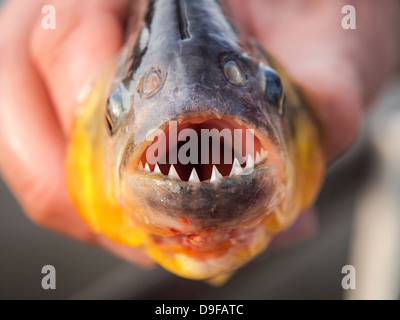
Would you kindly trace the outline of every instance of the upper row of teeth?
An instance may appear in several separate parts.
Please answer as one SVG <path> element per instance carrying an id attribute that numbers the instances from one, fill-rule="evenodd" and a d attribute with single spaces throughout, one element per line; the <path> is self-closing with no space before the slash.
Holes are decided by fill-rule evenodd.
<path id="1" fill-rule="evenodd" d="M 255 162 L 250 154 L 248 155 L 245 168 L 242 168 L 238 159 L 235 157 L 229 177 L 237 175 L 246 175 L 252 173 L 255 164 L 257 164 L 263 160 L 267 156 L 267 152 L 261 149 L 261 153 L 257 152 L 256 151 Z M 160 169 L 158 164 L 156 164 L 154 170 L 152 171 L 148 163 L 146 162 L 144 167 L 140 160 L 138 169 L 146 172 L 155 174 L 159 174 L 163 175 Z M 212 173 L 210 178 L 210 182 L 214 182 L 219 180 L 223 178 L 222 175 L 214 164 L 212 168 Z M 197 183 L 201 183 L 199 177 L 195 168 L 193 168 L 189 178 L 187 182 Z M 171 165 L 169 170 L 168 177 L 172 179 L 181 180 L 174 166 L 175 165 Z"/>

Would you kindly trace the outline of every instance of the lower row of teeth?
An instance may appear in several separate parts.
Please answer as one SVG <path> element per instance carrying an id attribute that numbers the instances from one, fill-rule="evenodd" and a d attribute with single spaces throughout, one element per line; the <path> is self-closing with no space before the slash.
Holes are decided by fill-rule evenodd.
<path id="1" fill-rule="evenodd" d="M 255 162 L 249 154 L 246 160 L 246 166 L 243 168 L 240 164 L 239 160 L 235 157 L 234 162 L 233 160 L 232 168 L 230 172 L 229 177 L 237 175 L 247 175 L 252 173 L 255 164 L 257 164 L 267 157 L 267 152 L 261 149 L 261 153 L 257 152 L 256 151 Z M 144 168 L 142 162 L 139 162 L 139 170 L 152 174 L 156 174 L 163 175 L 160 169 L 158 164 L 156 164 L 153 171 L 151 169 L 148 163 L 146 162 Z M 215 165 L 213 165 L 212 170 L 211 176 L 209 181 L 214 182 L 219 180 L 223 178 L 222 174 L 219 171 Z M 193 168 L 189 178 L 187 182 L 196 183 L 201 183 L 199 177 L 195 168 Z M 182 180 L 179 176 L 174 166 L 175 165 L 171 165 L 168 175 L 169 178 L 178 180 Z"/>

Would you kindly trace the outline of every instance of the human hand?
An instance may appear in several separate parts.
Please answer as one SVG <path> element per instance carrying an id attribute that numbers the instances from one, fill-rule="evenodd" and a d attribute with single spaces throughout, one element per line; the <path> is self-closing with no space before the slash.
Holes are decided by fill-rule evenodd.
<path id="1" fill-rule="evenodd" d="M 103 0 L 83 1 L 71 0 L 67 1 L 57 0 L 52 1 L 32 0 L 28 1 L 14 0 L 7 3 L 0 13 L 0 147 L 0 170 L 3 177 L 30 218 L 39 224 L 86 242 L 97 244 L 132 262 L 147 265 L 151 263 L 141 250 L 116 244 L 96 235 L 83 223 L 70 203 L 65 182 L 64 164 L 68 137 L 79 92 L 84 85 L 88 84 L 105 63 L 118 51 L 122 44 L 123 31 L 122 24 L 128 13 L 129 1 L 119 0 L 113 1 Z M 57 25 L 56 30 L 45 30 L 41 28 L 42 7 L 49 4 L 54 5 L 56 9 Z"/>

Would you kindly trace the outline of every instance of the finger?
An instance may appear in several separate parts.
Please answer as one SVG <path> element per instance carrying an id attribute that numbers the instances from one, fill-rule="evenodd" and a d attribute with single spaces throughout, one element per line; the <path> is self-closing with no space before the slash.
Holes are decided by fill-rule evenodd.
<path id="1" fill-rule="evenodd" d="M 38 74 L 31 64 L 28 54 L 28 41 L 30 26 L 40 13 L 41 3 L 37 1 L 14 1 L 7 5 L 0 18 L 0 30 L 4 30 L 0 36 L 0 147 L 0 170 L 4 178 L 18 199 L 29 216 L 34 220 L 49 227 L 69 234 L 80 239 L 89 239 L 93 235 L 76 215 L 69 202 L 65 187 L 63 162 L 64 164 L 65 141 L 45 90 Z"/>
<path id="2" fill-rule="evenodd" d="M 328 161 L 332 161 L 343 153 L 350 147 L 357 137 L 360 130 L 362 115 L 362 100 L 358 85 L 358 81 L 355 76 L 348 71 L 351 67 L 347 70 L 343 70 L 342 74 L 337 74 L 344 66 L 337 66 L 337 68 L 329 70 L 325 64 L 322 69 L 318 67 L 318 63 L 311 62 L 308 69 L 303 69 L 307 66 L 306 62 L 301 68 L 292 68 L 292 74 L 304 94 L 310 102 L 310 108 L 312 112 L 316 117 L 322 139 L 322 147 Z M 324 70 L 322 75 L 320 70 Z"/>
<path id="3" fill-rule="evenodd" d="M 317 120 L 316 122 L 319 127 L 322 140 L 322 147 L 327 159 L 331 161 L 336 157 L 346 151 L 356 138 L 360 129 L 362 114 L 362 100 L 360 80 L 356 74 L 355 69 L 346 56 L 333 46 L 321 44 L 317 41 L 309 43 L 306 48 L 300 49 L 301 45 L 293 41 L 292 46 L 284 45 L 280 47 L 278 43 L 274 49 L 293 80 L 298 86 L 306 99 L 308 108 Z M 290 53 L 298 47 L 295 61 Z M 320 45 L 325 48 L 321 50 Z"/>
<path id="4" fill-rule="evenodd" d="M 50 0 L 49 4 L 54 6 L 56 13 L 56 30 L 44 30 L 41 26 L 41 19 L 36 21 L 31 43 L 31 54 L 40 71 L 51 94 L 52 99 L 56 107 L 57 113 L 65 132 L 69 132 L 77 102 L 77 97 L 84 86 L 90 84 L 101 69 L 118 50 L 121 46 L 123 39 L 123 26 L 126 13 L 129 12 L 129 5 L 133 2 L 126 0 L 118 0 L 114 1 L 104 0 L 90 0 L 86 1 L 76 0 Z"/>

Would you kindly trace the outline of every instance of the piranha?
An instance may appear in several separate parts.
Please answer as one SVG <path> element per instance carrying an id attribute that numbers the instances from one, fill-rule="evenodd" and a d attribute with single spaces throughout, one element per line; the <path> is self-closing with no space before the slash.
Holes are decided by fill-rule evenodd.
<path id="1" fill-rule="evenodd" d="M 139 247 L 151 258 L 166 269 L 182 277 L 212 281 L 225 278 L 265 249 L 275 234 L 291 226 L 299 215 L 313 203 L 322 183 L 325 165 L 318 127 L 306 100 L 274 58 L 253 39 L 240 32 L 228 19 L 224 5 L 214 0 L 151 0 L 136 37 L 104 71 L 79 107 L 71 135 L 67 160 L 67 182 L 74 204 L 88 225 L 98 234 L 125 245 Z M 237 138 L 234 144 L 229 136 Z M 247 132 L 239 137 L 238 132 Z"/>

